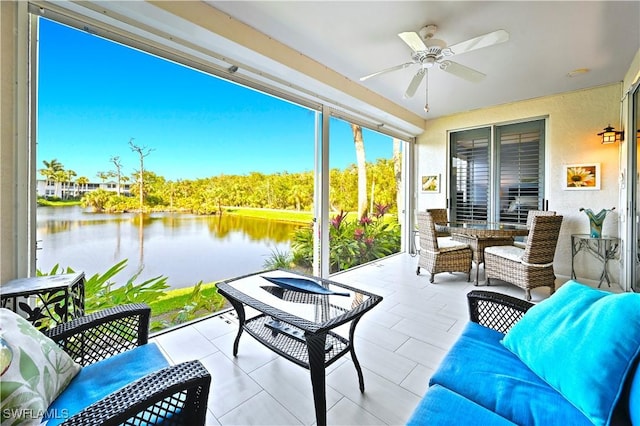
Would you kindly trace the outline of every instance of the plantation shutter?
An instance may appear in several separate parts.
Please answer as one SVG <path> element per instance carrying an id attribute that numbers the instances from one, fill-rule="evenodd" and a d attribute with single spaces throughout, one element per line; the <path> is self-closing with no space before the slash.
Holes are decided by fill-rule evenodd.
<path id="1" fill-rule="evenodd" d="M 450 173 L 449 214 L 452 221 L 486 220 L 525 224 L 529 210 L 538 210 L 544 208 L 544 119 L 528 122 L 454 132 L 450 132 Z"/>
<path id="2" fill-rule="evenodd" d="M 499 188 L 499 220 L 503 222 L 526 223 L 527 215 L 529 210 L 542 210 L 544 197 L 543 172 L 542 164 L 544 164 L 542 144 L 544 127 L 544 120 L 528 122 L 496 127 L 496 136 L 498 147 L 497 155 L 499 159 L 498 164 Z"/>
<path id="3" fill-rule="evenodd" d="M 484 128 L 451 133 L 450 163 L 451 181 L 450 190 L 450 221 L 487 220 L 487 216 L 489 201 L 490 175 L 490 128 Z"/>

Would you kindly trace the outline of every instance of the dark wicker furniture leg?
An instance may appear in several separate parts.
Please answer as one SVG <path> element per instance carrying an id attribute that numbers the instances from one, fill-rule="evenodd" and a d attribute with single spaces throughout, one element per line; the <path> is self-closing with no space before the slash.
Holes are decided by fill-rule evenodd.
<path id="1" fill-rule="evenodd" d="M 350 346 L 350 351 L 353 363 L 356 369 L 358 375 L 359 383 L 359 388 L 362 394 L 365 391 L 363 375 L 360 364 L 355 353 L 354 342 L 354 338 L 355 328 L 361 317 L 359 317 L 352 321 L 350 328 L 349 336 Z"/>
<path id="2" fill-rule="evenodd" d="M 317 425 L 326 425 L 326 403 L 325 353 L 326 333 L 322 334 L 310 335 L 305 333 L 309 357 L 309 367 L 311 379 Z"/>

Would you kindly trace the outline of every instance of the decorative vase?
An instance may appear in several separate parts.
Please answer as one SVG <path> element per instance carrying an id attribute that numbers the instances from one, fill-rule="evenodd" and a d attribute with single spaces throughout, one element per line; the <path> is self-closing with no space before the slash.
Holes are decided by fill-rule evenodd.
<path id="1" fill-rule="evenodd" d="M 584 211 L 589 218 L 590 230 L 590 238 L 601 238 L 602 234 L 602 227 L 607 214 L 611 211 L 615 210 L 615 206 L 610 209 L 603 209 L 595 215 L 591 209 L 580 208 L 580 211 Z"/>

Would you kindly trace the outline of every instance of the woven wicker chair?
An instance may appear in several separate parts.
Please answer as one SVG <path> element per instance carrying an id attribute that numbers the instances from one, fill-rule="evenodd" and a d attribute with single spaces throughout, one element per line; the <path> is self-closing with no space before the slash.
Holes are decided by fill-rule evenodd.
<path id="1" fill-rule="evenodd" d="M 532 225 L 526 245 L 524 249 L 512 245 L 487 247 L 484 254 L 486 282 L 490 286 L 490 278 L 496 278 L 518 286 L 524 289 L 526 300 L 531 300 L 530 289 L 542 286 L 549 286 L 551 295 L 555 290 L 555 275 L 553 269 L 553 261 L 563 216 L 534 216 Z"/>
<path id="2" fill-rule="evenodd" d="M 421 267 L 426 269 L 431 275 L 430 282 L 433 283 L 435 274 L 442 272 L 463 272 L 467 273 L 467 281 L 470 280 L 472 253 L 468 245 L 454 241 L 449 237 L 437 237 L 433 218 L 431 214 L 427 212 L 417 212 L 420 247 L 421 245 L 416 273 L 419 275 Z"/>
<path id="3" fill-rule="evenodd" d="M 437 208 L 439 209 L 427 209 L 426 211 L 431 214 L 433 220 L 435 224 L 447 224 L 449 220 L 448 219 L 448 214 L 447 209 Z M 436 231 L 437 237 L 443 237 L 450 236 L 449 232 L 440 231 Z"/>
<path id="4" fill-rule="evenodd" d="M 64 425 L 143 424 L 186 425 L 205 425 L 208 395 L 210 387 L 211 377 L 209 373 L 199 361 L 189 361 L 158 370 L 120 389 L 65 420 Z M 143 304 L 132 304 L 110 308 L 60 325 L 44 333 L 81 365 L 85 366 L 146 344 L 148 339 L 150 308 Z"/>
<path id="5" fill-rule="evenodd" d="M 531 228 L 534 216 L 556 216 L 556 211 L 533 210 L 529 210 L 528 212 L 526 224 L 528 229 L 532 229 Z M 527 237 L 523 237 L 522 241 L 514 241 L 513 245 L 524 249 L 526 246 Z"/>

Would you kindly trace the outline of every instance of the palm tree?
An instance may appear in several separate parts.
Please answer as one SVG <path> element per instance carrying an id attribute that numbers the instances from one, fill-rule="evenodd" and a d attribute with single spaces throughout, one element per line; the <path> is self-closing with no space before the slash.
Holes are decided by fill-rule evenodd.
<path id="1" fill-rule="evenodd" d="M 63 198 L 62 190 L 59 191 L 58 189 L 62 183 L 63 184 L 67 179 L 67 175 L 66 173 L 63 169 L 57 171 L 52 174 L 51 179 L 53 180 L 54 184 L 54 193 L 57 197 L 59 193 L 60 198 Z"/>
<path id="2" fill-rule="evenodd" d="M 393 137 L 393 164 L 395 181 L 396 189 L 396 194 L 397 216 L 399 218 L 401 217 L 400 213 L 402 209 L 403 205 L 403 198 L 401 189 L 402 169 L 402 159 L 400 149 L 401 144 L 399 139 Z"/>
<path id="3" fill-rule="evenodd" d="M 103 183 L 112 176 L 112 172 L 104 172 L 100 171 L 96 173 L 96 177 L 98 177 L 102 182 Z"/>
<path id="4" fill-rule="evenodd" d="M 64 166 L 55 158 L 50 161 L 43 160 L 43 165 L 44 163 L 45 168 L 39 170 L 40 174 L 45 177 L 47 186 L 52 182 L 56 182 L 56 173 L 64 170 Z M 57 188 L 54 188 L 54 193 L 57 194 Z"/>
<path id="5" fill-rule="evenodd" d="M 362 127 L 355 124 L 351 124 L 352 132 L 353 132 L 357 163 L 358 173 L 358 217 L 360 218 L 367 213 L 368 206 L 367 205 L 367 188 L 366 165 L 364 143 L 362 133 Z"/>
<path id="6" fill-rule="evenodd" d="M 73 178 L 77 176 L 76 172 L 72 170 L 66 170 L 64 172 L 66 176 L 66 180 L 65 178 L 67 189 L 66 193 L 67 197 L 65 198 L 69 198 L 69 190 L 71 186 L 73 183 Z M 74 197 L 76 195 L 76 191 L 74 189 L 73 193 Z"/>
<path id="7" fill-rule="evenodd" d="M 87 186 L 89 182 L 89 181 L 88 177 L 83 176 L 76 178 L 76 183 L 77 183 L 79 187 L 79 191 L 81 194 L 81 195 L 85 193 L 87 189 L 86 185 Z M 83 190 L 84 188 L 84 192 Z"/>

